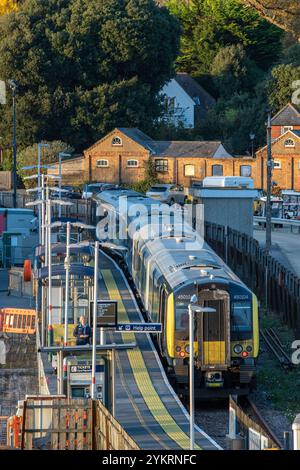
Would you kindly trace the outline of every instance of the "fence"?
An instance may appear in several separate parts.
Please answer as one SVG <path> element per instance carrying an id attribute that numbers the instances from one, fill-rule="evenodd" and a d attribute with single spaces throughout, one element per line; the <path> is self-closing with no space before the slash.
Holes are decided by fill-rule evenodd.
<path id="1" fill-rule="evenodd" d="M 209 223 L 205 223 L 205 239 L 233 270 L 257 296 L 263 306 L 270 311 L 280 316 L 283 322 L 287 324 L 298 333 L 300 333 L 300 279 L 274 258 L 266 253 L 264 249 L 260 248 L 259 243 L 254 239 L 246 235 L 226 227 Z"/>
<path id="2" fill-rule="evenodd" d="M 64 217 L 77 219 L 87 223 L 92 224 L 95 219 L 95 205 L 92 200 L 87 200 L 82 199 L 78 200 L 69 200 L 73 204 L 70 206 L 61 206 L 61 216 Z M 27 208 L 26 203 L 34 200 L 35 196 L 31 194 L 27 194 L 24 192 L 17 192 L 16 208 Z M 0 206 L 7 208 L 13 208 L 13 193 L 9 192 L 0 192 Z M 59 217 L 59 209 L 57 205 L 52 205 L 52 217 Z"/>
<path id="3" fill-rule="evenodd" d="M 244 448 L 248 450 L 253 450 L 276 449 L 281 448 L 262 426 L 252 419 L 238 404 L 234 398 L 230 396 L 229 405 L 229 436 L 234 439 L 237 436 L 243 439 Z"/>
<path id="4" fill-rule="evenodd" d="M 29 450 L 34 449 L 71 450 L 138 450 L 138 447 L 117 421 L 112 417 L 107 409 L 99 402 L 89 399 L 69 399 L 62 397 L 46 396 L 30 396 L 24 401 L 23 410 L 23 422 L 22 429 L 21 448 Z"/>

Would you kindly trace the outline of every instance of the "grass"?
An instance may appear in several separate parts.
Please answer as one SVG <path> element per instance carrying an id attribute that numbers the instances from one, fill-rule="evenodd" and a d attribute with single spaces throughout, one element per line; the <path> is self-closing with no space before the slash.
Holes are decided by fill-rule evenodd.
<path id="1" fill-rule="evenodd" d="M 291 423 L 295 417 L 300 411 L 300 366 L 295 366 L 294 369 L 285 371 L 279 364 L 277 360 L 269 350 L 263 341 L 261 343 L 261 354 L 258 362 L 257 381 L 257 386 L 258 390 L 263 392 L 267 400 L 270 400 L 274 408 L 284 414 Z M 284 346 L 287 353 L 291 355 L 293 351 L 291 347 L 292 342 L 296 339 L 293 332 L 287 326 L 282 324 L 280 320 L 277 316 L 270 315 L 261 317 L 261 329 L 274 328 Z"/>

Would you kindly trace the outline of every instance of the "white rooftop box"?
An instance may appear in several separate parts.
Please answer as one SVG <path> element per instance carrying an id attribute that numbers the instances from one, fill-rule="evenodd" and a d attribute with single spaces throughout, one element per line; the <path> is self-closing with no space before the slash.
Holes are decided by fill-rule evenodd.
<path id="1" fill-rule="evenodd" d="M 203 188 L 232 188 L 241 189 L 239 188 L 246 189 L 244 188 L 253 189 L 254 187 L 254 183 L 252 178 L 248 177 L 223 176 L 214 176 L 212 177 L 206 177 L 203 181 Z"/>

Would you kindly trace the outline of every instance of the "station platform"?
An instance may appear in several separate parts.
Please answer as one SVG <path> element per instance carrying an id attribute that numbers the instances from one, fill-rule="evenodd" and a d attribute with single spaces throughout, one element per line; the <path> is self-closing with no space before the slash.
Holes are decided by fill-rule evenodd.
<path id="1" fill-rule="evenodd" d="M 272 231 L 272 246 L 270 254 L 281 263 L 288 269 L 293 272 L 296 276 L 300 277 L 300 235 L 296 233 L 283 232 L 277 231 Z M 261 247 L 264 248 L 265 246 L 265 242 L 266 234 L 265 230 L 254 230 L 254 238 L 259 242 Z"/>
<path id="2" fill-rule="evenodd" d="M 116 418 L 141 449 L 145 450 L 150 449 L 174 450 L 189 449 L 189 418 L 187 412 L 172 388 L 167 378 L 151 338 L 149 334 L 119 333 L 107 332 L 106 342 L 127 343 L 137 342 L 137 346 L 134 350 L 122 351 L 116 351 L 116 376 L 117 381 L 116 394 Z M 120 323 L 139 322 L 144 321 L 132 292 L 123 273 L 115 262 L 102 253 L 100 257 L 99 264 L 102 276 L 99 295 L 101 299 L 112 299 L 118 301 L 118 318 Z M 221 450 L 220 446 L 202 430 L 195 425 L 196 450 Z"/>

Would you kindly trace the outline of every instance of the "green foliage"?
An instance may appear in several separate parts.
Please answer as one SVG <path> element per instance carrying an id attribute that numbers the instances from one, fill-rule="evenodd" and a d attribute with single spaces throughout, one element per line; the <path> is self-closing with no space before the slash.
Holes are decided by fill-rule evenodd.
<path id="1" fill-rule="evenodd" d="M 130 186 L 132 189 L 140 193 L 145 194 L 153 185 L 158 183 L 159 181 L 155 178 L 147 178 L 141 181 L 138 181 Z"/>
<path id="2" fill-rule="evenodd" d="M 153 0 L 43 0 L 26 0 L 20 6 L 19 11 L 4 18 L 0 25 L 0 78 L 5 79 L 13 77 L 19 82 L 18 103 L 18 141 L 21 146 L 42 140 L 60 140 L 72 143 L 78 150 L 95 141 L 116 126 L 137 126 L 147 131 L 151 127 L 153 119 L 159 116 L 161 108 L 157 94 L 163 84 L 173 75 L 173 64 L 179 49 L 179 24 L 166 8 L 159 8 Z M 0 125 L 0 134 L 7 142 L 10 138 L 10 107 L 6 106 Z"/>
<path id="3" fill-rule="evenodd" d="M 235 93 L 245 90 L 252 90 L 256 84 L 258 79 L 263 75 L 261 70 L 256 65 L 254 61 L 250 60 L 247 56 L 245 49 L 240 43 L 236 45 L 232 45 L 221 48 L 212 62 L 211 73 L 214 79 L 216 87 L 220 96 L 228 97 Z"/>
<path id="4" fill-rule="evenodd" d="M 268 81 L 267 86 L 267 91 L 269 103 L 274 113 L 278 111 L 289 102 L 291 102 L 293 94 L 296 88 L 300 89 L 299 88 L 299 82 L 297 87 L 293 83 L 300 80 L 300 67 L 295 67 L 290 64 L 281 64 L 275 67 L 274 67 L 271 73 L 271 77 Z"/>
<path id="5" fill-rule="evenodd" d="M 47 143 L 49 147 L 41 149 L 41 161 L 42 165 L 45 165 L 57 162 L 58 160 L 58 152 L 64 152 L 70 154 L 74 153 L 74 148 L 66 143 L 59 141 L 54 141 L 50 142 L 42 142 Z M 18 175 L 22 178 L 31 174 L 36 174 L 38 170 L 26 171 L 22 170 L 22 167 L 27 166 L 37 165 L 38 159 L 38 143 L 33 145 L 25 148 L 18 154 Z M 35 187 L 38 182 L 30 180 L 25 180 L 24 183 L 26 187 Z"/>
<path id="6" fill-rule="evenodd" d="M 168 0 L 167 5 L 172 13 L 181 21 L 183 32 L 181 40 L 181 54 L 177 61 L 179 69 L 197 75 L 202 75 L 210 72 L 210 67 L 216 54 L 222 47 L 233 44 L 243 44 L 249 58 L 256 62 L 257 66 L 265 70 L 275 62 L 280 52 L 280 44 L 282 33 L 280 29 L 261 18 L 256 11 L 244 5 L 238 0 L 189 0 Z"/>

